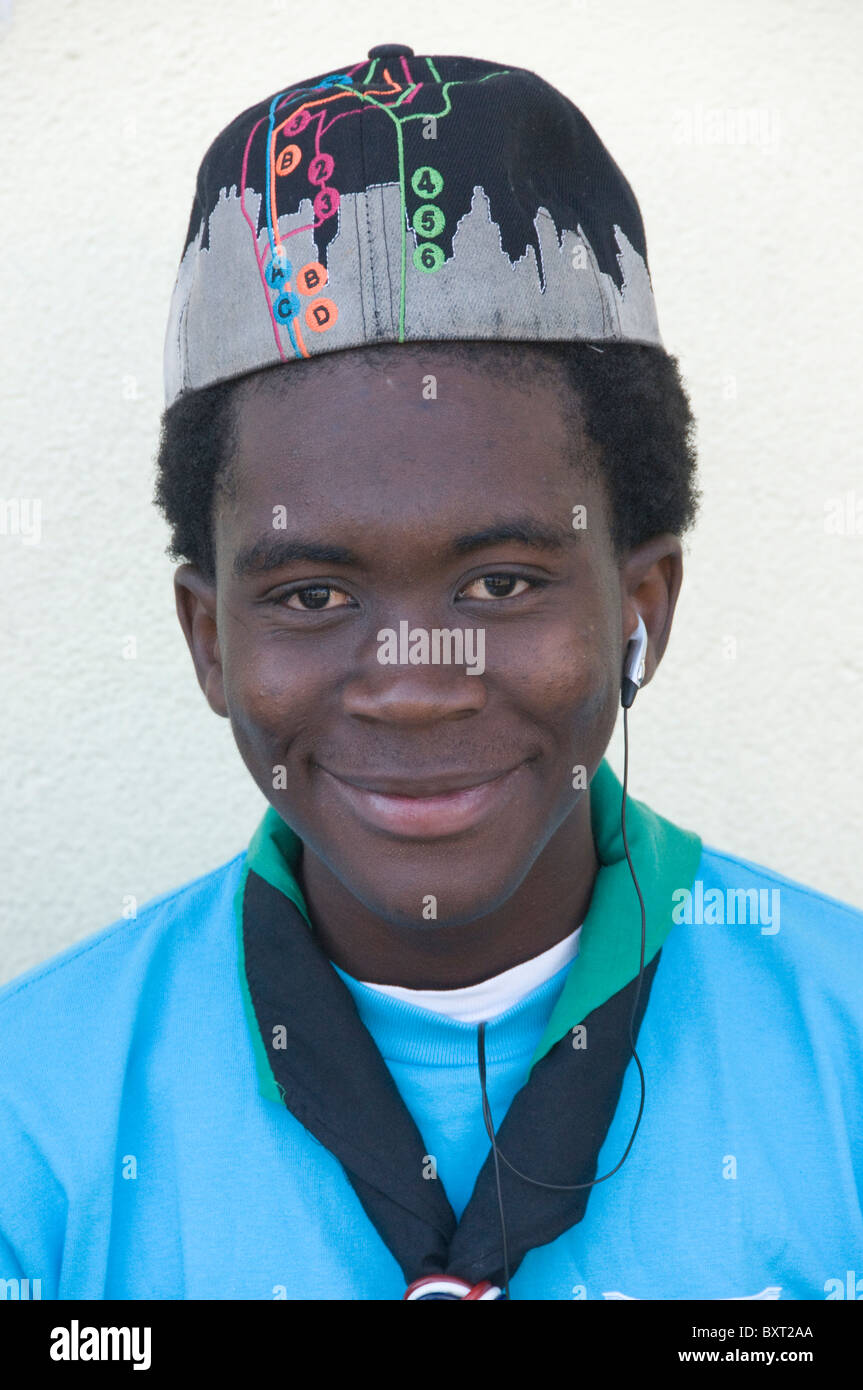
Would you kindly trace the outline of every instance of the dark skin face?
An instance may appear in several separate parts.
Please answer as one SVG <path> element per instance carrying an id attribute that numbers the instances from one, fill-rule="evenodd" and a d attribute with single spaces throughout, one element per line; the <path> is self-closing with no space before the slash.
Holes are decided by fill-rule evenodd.
<path id="1" fill-rule="evenodd" d="M 175 572 L 176 605 L 201 686 L 213 711 L 229 718 L 240 753 L 265 797 L 304 842 L 299 877 L 318 939 L 333 961 L 358 979 L 417 988 L 453 988 L 476 983 L 544 951 L 573 931 L 587 911 L 598 867 L 591 830 L 589 790 L 572 789 L 573 767 L 583 766 L 588 784 L 605 753 L 617 716 L 625 645 L 641 614 L 649 635 L 645 684 L 652 678 L 667 643 L 683 573 L 679 539 L 661 535 L 621 557 L 615 555 L 595 445 L 568 424 L 555 382 L 546 374 L 527 388 L 504 372 L 452 364 L 432 343 L 396 347 L 383 359 L 357 349 L 282 370 L 273 386 L 252 378 L 240 388 L 234 495 L 219 495 L 214 518 L 215 584 L 189 564 Z M 378 632 L 407 620 L 410 629 L 484 629 L 485 670 L 471 675 L 466 664 L 380 664 Z M 423 377 L 437 377 L 437 400 L 423 400 Z M 587 528 L 572 529 L 574 505 L 587 507 Z M 287 769 L 275 789 L 273 768 Z"/>

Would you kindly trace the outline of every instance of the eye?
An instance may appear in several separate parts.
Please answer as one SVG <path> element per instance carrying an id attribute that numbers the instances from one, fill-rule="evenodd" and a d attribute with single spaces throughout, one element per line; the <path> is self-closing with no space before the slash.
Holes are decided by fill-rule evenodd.
<path id="1" fill-rule="evenodd" d="M 483 600 L 514 597 L 526 592 L 532 587 L 539 587 L 540 581 L 527 579 L 516 574 L 499 573 L 482 576 L 472 581 L 457 596 Z"/>
<path id="2" fill-rule="evenodd" d="M 349 595 L 331 585 L 318 584 L 303 587 L 282 595 L 277 601 L 284 602 L 287 607 L 302 611 L 321 611 L 346 606 L 350 603 Z"/>

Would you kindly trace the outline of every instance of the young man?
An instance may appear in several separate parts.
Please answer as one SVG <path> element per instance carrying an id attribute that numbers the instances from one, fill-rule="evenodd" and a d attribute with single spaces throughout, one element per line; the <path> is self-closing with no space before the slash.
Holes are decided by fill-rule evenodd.
<path id="1" fill-rule="evenodd" d="M 667 644 L 682 579 L 681 539 L 696 512 L 689 402 L 658 334 L 638 203 L 581 112 L 534 74 L 504 64 L 383 45 L 366 59 L 290 87 L 238 116 L 207 151 L 170 313 L 158 499 L 172 525 L 178 613 L 208 705 L 230 722 L 240 753 L 269 806 L 246 852 L 12 983 L 0 998 L 4 1058 L 0 1262 L 6 1280 L 40 1280 L 42 1298 L 423 1299 L 815 1299 L 843 1296 L 863 1243 L 859 1195 L 862 914 L 747 861 L 720 853 L 630 798 L 603 757 L 619 711 L 652 679 Z"/>

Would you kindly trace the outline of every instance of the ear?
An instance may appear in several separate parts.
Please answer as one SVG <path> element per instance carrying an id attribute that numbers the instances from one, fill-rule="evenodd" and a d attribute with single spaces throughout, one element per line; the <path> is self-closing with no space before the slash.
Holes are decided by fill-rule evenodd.
<path id="1" fill-rule="evenodd" d="M 199 684 L 212 710 L 223 717 L 228 717 L 216 620 L 217 608 L 215 584 L 209 582 L 197 567 L 190 564 L 183 564 L 174 573 L 174 583 L 177 614 L 193 660 Z"/>
<path id="2" fill-rule="evenodd" d="M 669 533 L 663 533 L 634 548 L 629 552 L 620 569 L 623 648 L 621 655 L 621 665 L 627 642 L 634 631 L 640 614 L 647 630 L 648 646 L 645 658 L 645 685 L 651 680 L 661 660 L 667 645 L 683 577 L 682 548 L 678 537 Z"/>

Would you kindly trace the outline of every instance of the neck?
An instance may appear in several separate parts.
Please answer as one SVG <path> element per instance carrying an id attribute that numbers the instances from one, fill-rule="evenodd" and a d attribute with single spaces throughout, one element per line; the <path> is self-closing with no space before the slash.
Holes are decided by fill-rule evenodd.
<path id="1" fill-rule="evenodd" d="M 379 917 L 359 902 L 316 856 L 304 846 L 297 874 L 317 937 L 330 959 L 348 974 L 365 981 L 417 989 L 451 989 L 473 985 L 524 962 L 557 944 L 577 928 L 587 913 L 599 866 L 590 824 L 590 798 L 587 792 L 539 855 L 517 890 L 500 907 L 464 925 L 431 929 L 396 926 Z"/>

